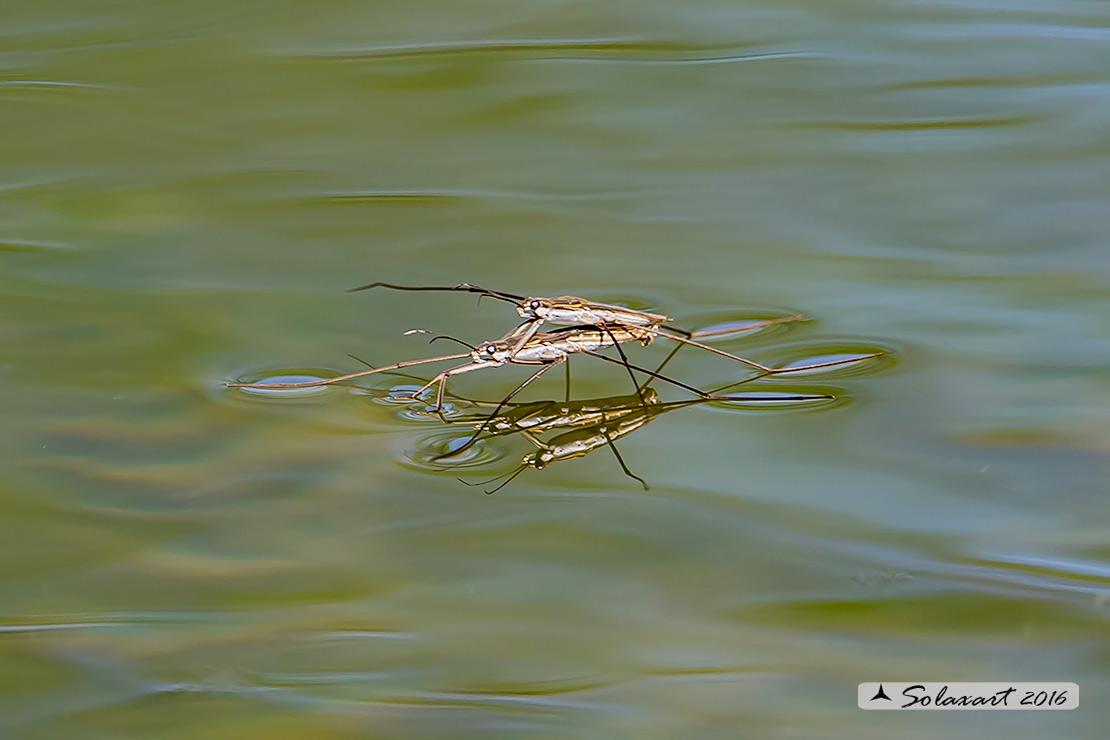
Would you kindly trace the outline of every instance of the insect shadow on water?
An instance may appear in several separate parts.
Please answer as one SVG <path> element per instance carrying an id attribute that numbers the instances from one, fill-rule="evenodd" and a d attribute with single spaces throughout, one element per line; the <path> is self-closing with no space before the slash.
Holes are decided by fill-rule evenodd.
<path id="1" fill-rule="evenodd" d="M 512 406 L 508 412 L 499 414 L 493 418 L 483 417 L 476 434 L 485 433 L 486 437 L 501 437 L 518 434 L 536 446 L 537 450 L 524 457 L 520 465 L 507 473 L 479 482 L 460 481 L 469 486 L 485 486 L 500 480 L 500 484 L 485 493 L 492 494 L 504 487 L 528 468 L 539 470 L 552 463 L 582 457 L 602 447 L 610 448 L 625 475 L 639 481 L 646 491 L 649 487 L 645 480 L 631 471 L 616 446 L 616 442 L 663 415 L 675 410 L 714 401 L 732 403 L 755 401 L 763 405 L 774 402 L 786 404 L 810 403 L 835 400 L 835 396 L 828 393 L 783 393 L 750 397 L 739 395 L 719 395 L 724 391 L 756 379 L 752 378 L 712 389 L 702 398 L 663 402 L 653 388 L 646 386 L 637 394 L 572 402 L 542 401 Z M 545 442 L 538 436 L 547 432 L 561 432 Z M 452 423 L 463 424 L 475 421 L 462 419 Z M 431 461 L 443 459 L 447 455 L 437 455 Z M 502 402 L 497 404 L 499 411 L 507 405 Z M 450 454 L 457 454 L 461 447 Z"/>
<path id="2" fill-rule="evenodd" d="M 762 376 L 756 376 L 726 384 L 700 394 L 699 398 L 664 403 L 650 384 L 655 378 L 663 378 L 661 371 L 684 345 L 676 345 L 635 394 L 570 402 L 549 400 L 513 404 L 510 399 L 520 388 L 498 402 L 486 402 L 464 399 L 469 405 L 494 407 L 493 413 L 468 419 L 442 420 L 449 425 L 475 425 L 475 430 L 463 445 L 430 458 L 428 462 L 436 462 L 459 454 L 482 438 L 503 437 L 519 434 L 537 447 L 537 451 L 526 456 L 518 467 L 508 473 L 475 483 L 457 479 L 469 486 L 482 486 L 504 479 L 501 484 L 485 492 L 491 494 L 503 488 L 527 468 L 542 469 L 551 463 L 584 456 L 604 446 L 610 448 L 624 473 L 639 482 L 648 491 L 648 483 L 631 471 L 614 443 L 665 413 L 685 407 L 714 401 L 732 403 L 754 402 L 759 405 L 811 403 L 836 400 L 832 393 L 765 393 L 748 396 L 722 393 L 739 385 L 750 383 Z M 538 436 L 548 432 L 562 432 L 545 442 Z"/>
<path id="3" fill-rule="evenodd" d="M 800 393 L 760 393 L 747 396 L 721 393 L 761 378 L 756 376 L 716 387 L 698 398 L 664 403 L 650 385 L 654 378 L 650 377 L 631 395 L 571 401 L 545 400 L 514 404 L 509 397 L 497 402 L 458 398 L 473 406 L 494 407 L 494 412 L 470 418 L 441 419 L 448 425 L 473 425 L 475 430 L 464 445 L 430 458 L 429 463 L 458 455 L 478 439 L 520 435 L 537 447 L 537 451 L 526 456 L 520 465 L 507 473 L 480 482 L 459 481 L 469 486 L 483 486 L 504 479 L 501 484 L 485 492 L 491 494 L 505 487 L 528 467 L 539 470 L 552 463 L 584 456 L 602 447 L 609 447 L 623 472 L 649 490 L 646 481 L 631 471 L 614 443 L 662 415 L 678 409 L 710 402 L 736 404 L 752 402 L 759 406 L 808 404 L 837 400 L 831 392 Z M 652 373 L 659 374 L 684 345 L 676 345 Z M 384 372 L 425 382 L 423 378 L 382 368 Z M 563 432 L 545 442 L 538 435 L 549 432 Z M 359 357 L 351 355 L 352 359 L 375 369 Z"/>

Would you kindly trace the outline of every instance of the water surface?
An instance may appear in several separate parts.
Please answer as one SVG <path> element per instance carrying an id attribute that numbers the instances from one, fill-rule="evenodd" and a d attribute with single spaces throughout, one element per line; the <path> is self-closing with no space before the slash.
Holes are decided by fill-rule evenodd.
<path id="1" fill-rule="evenodd" d="M 1110 619 L 1108 333 L 1110 12 L 1102 2 L 729 2 L 199 3 L 66 2 L 7 4 L 0 17 L 0 581 L 0 728 L 16 738 L 679 737 L 1104 737 Z M 766 363 L 862 345 L 890 350 L 881 368 L 805 379 L 842 397 L 827 408 L 740 412 L 707 404 L 670 413 L 620 441 L 622 459 L 652 487 L 645 493 L 605 452 L 526 473 L 492 497 L 420 462 L 420 450 L 443 426 L 389 392 L 414 381 L 395 378 L 295 397 L 249 396 L 221 384 L 250 374 L 337 374 L 388 363 L 441 351 L 401 332 L 422 327 L 477 341 L 503 335 L 515 318 L 509 306 L 462 296 L 342 292 L 372 279 L 428 285 L 467 281 L 530 296 L 572 293 L 662 311 L 686 328 L 750 316 L 802 313 L 811 320 L 787 332 L 720 344 Z M 856 684 L 876 680 L 1077 681 L 1082 708 L 1068 713 L 865 713 L 854 707 Z M 728 360 L 688 350 L 669 369 L 702 388 L 740 377 Z M 622 371 L 579 358 L 572 386 L 580 398 L 629 393 Z M 492 443 L 464 474 L 471 481 L 509 469 L 533 448 L 519 439 Z M 528 374 L 518 368 L 457 379 L 460 395 L 495 400 Z M 528 390 L 530 399 L 559 396 L 563 382 L 557 370 Z M 652 346 L 636 356 L 658 362 L 666 349 Z"/>

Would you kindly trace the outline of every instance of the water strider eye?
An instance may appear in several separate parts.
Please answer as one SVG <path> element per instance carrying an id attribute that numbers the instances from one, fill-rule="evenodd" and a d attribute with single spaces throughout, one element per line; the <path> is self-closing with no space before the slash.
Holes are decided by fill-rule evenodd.
<path id="1" fill-rule="evenodd" d="M 532 299 L 529 303 L 529 307 L 534 310 L 540 308 L 542 304 L 539 300 Z"/>
<path id="2" fill-rule="evenodd" d="M 483 346 L 482 351 L 489 355 L 493 355 L 496 351 L 496 346 L 492 344 L 488 344 Z"/>

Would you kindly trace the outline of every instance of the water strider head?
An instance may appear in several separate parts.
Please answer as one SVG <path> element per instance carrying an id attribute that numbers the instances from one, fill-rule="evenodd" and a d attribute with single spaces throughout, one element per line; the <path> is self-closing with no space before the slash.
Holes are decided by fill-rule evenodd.
<path id="1" fill-rule="evenodd" d="M 502 337 L 496 340 L 484 341 L 472 347 L 471 359 L 478 364 L 494 363 L 501 365 L 514 359 L 515 355 L 520 348 L 522 340 L 530 344 L 535 333 L 534 326 L 525 323 L 516 327 Z"/>
<path id="2" fill-rule="evenodd" d="M 478 344 L 471 354 L 472 360 L 476 363 L 491 363 L 503 364 L 512 358 L 515 344 L 506 342 L 503 340 L 485 342 Z"/>

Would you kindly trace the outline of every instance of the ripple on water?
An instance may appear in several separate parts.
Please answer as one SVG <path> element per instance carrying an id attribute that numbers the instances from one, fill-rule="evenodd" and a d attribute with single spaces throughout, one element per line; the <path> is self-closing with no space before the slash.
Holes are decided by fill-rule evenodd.
<path id="1" fill-rule="evenodd" d="M 454 451 L 462 447 L 470 437 L 474 427 L 467 425 L 461 429 L 447 433 L 441 433 L 425 437 L 420 440 L 416 449 L 403 451 L 402 462 L 406 466 L 426 471 L 430 470 L 437 471 L 460 469 L 477 469 L 486 467 L 503 459 L 504 455 L 497 451 L 484 440 L 480 440 L 461 453 L 441 460 L 435 460 L 437 456 Z"/>
<path id="2" fill-rule="evenodd" d="M 259 384 L 298 383 L 316 382 L 341 375 L 333 370 L 318 368 L 287 368 L 284 369 L 243 372 L 236 375 L 236 382 Z M 335 391 L 340 386 L 326 385 L 319 385 L 299 388 L 264 388 L 239 386 L 226 389 L 241 395 L 252 398 L 279 399 L 301 399 L 319 397 Z"/>
<path id="3" fill-rule="evenodd" d="M 778 384 L 773 386 L 764 385 L 744 387 L 730 393 L 726 391 L 723 395 L 729 395 L 731 400 L 708 402 L 711 408 L 732 413 L 755 413 L 824 410 L 846 404 L 851 399 L 844 389 L 831 386 L 800 385 L 792 386 Z"/>
<path id="4" fill-rule="evenodd" d="M 422 404 L 414 399 L 413 394 L 421 388 L 421 386 L 400 384 L 381 389 L 379 389 L 372 393 L 368 393 L 374 403 L 385 406 L 402 408 L 415 407 Z"/>
<path id="5" fill-rule="evenodd" d="M 462 399 L 445 399 L 443 407 L 438 414 L 434 409 L 434 405 L 419 399 L 414 399 L 413 394 L 423 387 L 418 385 L 396 385 L 369 393 L 374 403 L 395 409 L 395 416 L 399 419 L 410 421 L 423 422 L 433 421 L 438 422 L 456 420 L 475 410 L 477 406 Z"/>
<path id="6" fill-rule="evenodd" d="M 777 378 L 813 377 L 819 375 L 823 377 L 853 377 L 876 373 L 892 367 L 896 362 L 893 349 L 872 343 L 832 340 L 820 340 L 781 346 L 769 352 L 770 358 L 763 358 L 760 362 L 788 371 L 776 374 Z"/>

